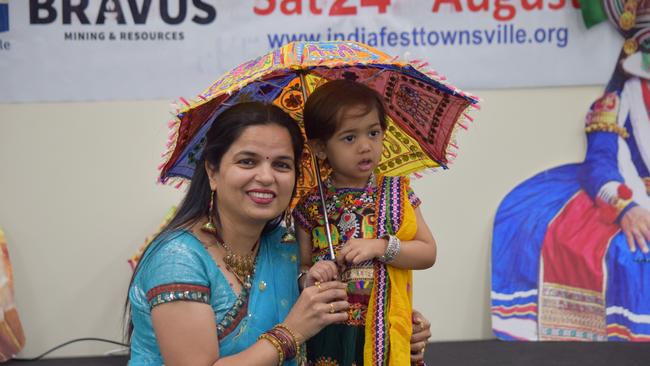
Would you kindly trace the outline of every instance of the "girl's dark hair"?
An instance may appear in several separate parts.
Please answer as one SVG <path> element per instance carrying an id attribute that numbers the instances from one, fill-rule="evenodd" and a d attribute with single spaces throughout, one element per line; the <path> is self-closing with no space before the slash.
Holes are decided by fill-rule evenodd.
<path id="1" fill-rule="evenodd" d="M 385 108 L 380 94 L 373 89 L 361 83 L 346 79 L 340 79 L 328 82 L 316 88 L 312 94 L 307 98 L 304 109 L 304 125 L 306 133 L 308 139 L 318 139 L 324 142 L 333 136 L 340 123 L 341 119 L 350 107 L 361 106 L 365 107 L 361 115 L 365 115 L 371 112 L 373 108 L 377 111 L 382 130 L 386 130 L 387 125 Z"/>
<path id="2" fill-rule="evenodd" d="M 286 129 L 290 134 L 295 163 L 295 173 L 294 192 L 300 169 L 300 161 L 304 145 L 304 139 L 296 121 L 284 111 L 275 105 L 258 102 L 242 102 L 228 108 L 219 114 L 212 117 L 212 124 L 207 133 L 202 157 L 198 161 L 187 192 L 174 216 L 155 238 L 177 229 L 190 226 L 208 214 L 210 199 L 212 192 L 205 166 L 205 162 L 218 169 L 222 158 L 234 142 L 239 138 L 246 128 L 262 125 L 277 125 Z M 128 317 L 128 329 L 125 335 L 128 343 L 134 328 L 130 316 L 128 292 L 125 307 L 125 313 Z M 272 230 L 280 224 L 282 215 L 268 221 L 263 230 L 263 234 Z M 152 246 L 150 245 L 143 254 L 134 271 L 130 283 L 130 288 L 146 253 Z M 216 220 L 220 221 L 217 215 Z"/>

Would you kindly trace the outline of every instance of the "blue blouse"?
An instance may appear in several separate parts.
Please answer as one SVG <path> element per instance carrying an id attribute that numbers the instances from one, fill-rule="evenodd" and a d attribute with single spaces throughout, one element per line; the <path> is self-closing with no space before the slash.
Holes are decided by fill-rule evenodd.
<path id="1" fill-rule="evenodd" d="M 197 301 L 207 303 L 212 307 L 218 327 L 220 356 L 226 356 L 242 352 L 256 342 L 259 335 L 283 321 L 299 295 L 299 291 L 296 279 L 299 267 L 299 251 L 295 242 L 282 242 L 283 228 L 278 228 L 262 237 L 249 296 L 239 296 L 234 293 L 227 280 L 201 242 L 188 230 L 178 230 L 167 233 L 156 239 L 141 260 L 140 267 L 129 290 L 129 297 L 131 304 L 131 315 L 134 327 L 131 340 L 131 353 L 130 366 L 162 365 L 163 361 L 151 321 L 151 308 L 160 303 L 171 301 Z M 248 299 L 247 314 L 239 311 Z M 295 365 L 294 360 L 284 365 Z"/>

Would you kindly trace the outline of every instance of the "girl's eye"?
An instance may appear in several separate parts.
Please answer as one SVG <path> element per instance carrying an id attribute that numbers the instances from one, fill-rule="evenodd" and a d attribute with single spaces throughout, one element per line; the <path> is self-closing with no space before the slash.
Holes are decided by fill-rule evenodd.
<path id="1" fill-rule="evenodd" d="M 347 135 L 349 136 L 345 136 L 341 139 L 346 142 L 350 142 L 354 141 L 354 136 L 352 135 Z"/>
<path id="2" fill-rule="evenodd" d="M 380 130 L 373 130 L 369 132 L 369 136 L 373 137 L 377 137 L 381 135 L 382 131 Z"/>

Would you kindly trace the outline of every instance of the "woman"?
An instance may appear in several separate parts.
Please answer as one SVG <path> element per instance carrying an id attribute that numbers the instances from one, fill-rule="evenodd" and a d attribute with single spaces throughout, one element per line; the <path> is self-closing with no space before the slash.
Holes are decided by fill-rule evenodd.
<path id="1" fill-rule="evenodd" d="M 148 248 L 135 270 L 129 292 L 132 321 L 130 365 L 162 365 L 199 365 L 226 364 L 255 365 L 299 364 L 303 342 L 327 325 L 346 320 L 348 304 L 344 284 L 336 281 L 317 284 L 306 289 L 298 296 L 297 278 L 299 253 L 296 243 L 282 243 L 283 230 L 278 225 L 294 191 L 303 140 L 296 123 L 277 107 L 258 103 L 242 103 L 226 110 L 217 117 L 207 135 L 201 163 L 195 171 L 188 192 L 174 218 Z M 412 348 L 420 350 L 428 337 L 428 324 L 425 319 L 412 340 Z M 422 359 L 422 354 L 414 354 L 415 359 Z"/>

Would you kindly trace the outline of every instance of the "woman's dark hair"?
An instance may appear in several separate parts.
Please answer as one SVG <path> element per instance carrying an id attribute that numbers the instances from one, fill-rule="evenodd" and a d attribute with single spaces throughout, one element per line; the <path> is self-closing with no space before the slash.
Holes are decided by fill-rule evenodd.
<path id="1" fill-rule="evenodd" d="M 206 160 L 214 169 L 219 169 L 222 158 L 232 145 L 248 127 L 263 125 L 277 125 L 286 129 L 290 134 L 295 163 L 295 173 L 294 192 L 300 169 L 300 161 L 304 145 L 304 139 L 296 121 L 284 111 L 275 105 L 258 102 L 242 102 L 228 108 L 214 117 L 211 126 L 206 134 L 204 150 L 201 157 L 198 161 L 187 192 L 174 216 L 166 226 L 160 232 L 157 237 L 177 229 L 190 226 L 208 214 L 210 199 L 212 192 L 205 166 Z M 126 333 L 126 339 L 130 342 L 133 326 L 130 316 L 128 292 L 125 307 L 125 313 L 128 317 L 128 329 Z M 282 215 L 268 221 L 262 232 L 264 234 L 276 228 L 282 220 Z M 143 260 L 141 260 L 134 270 L 129 287 L 130 288 Z M 141 259 L 152 246 L 150 245 L 142 255 Z M 217 223 L 220 218 L 216 217 Z"/>
<path id="2" fill-rule="evenodd" d="M 365 107 L 361 114 L 363 116 L 371 112 L 373 108 L 377 111 L 382 130 L 386 130 L 387 125 L 385 108 L 383 104 L 381 95 L 371 88 L 361 83 L 346 79 L 340 79 L 328 82 L 316 88 L 312 94 L 307 98 L 304 109 L 304 127 L 308 139 L 318 139 L 324 142 L 333 136 L 340 123 L 341 119 L 350 107 L 360 106 Z"/>

